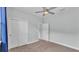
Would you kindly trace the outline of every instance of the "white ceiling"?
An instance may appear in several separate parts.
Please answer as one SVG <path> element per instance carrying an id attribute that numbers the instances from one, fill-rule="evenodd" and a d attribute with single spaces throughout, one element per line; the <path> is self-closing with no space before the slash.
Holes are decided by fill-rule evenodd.
<path id="1" fill-rule="evenodd" d="M 15 7 L 15 9 L 19 10 L 25 13 L 33 15 L 38 17 L 42 17 L 41 16 L 40 14 L 36 14 L 35 12 L 43 9 L 39 7 L 17 7 L 19 8 Z"/>
<path id="2" fill-rule="evenodd" d="M 63 9 L 61 7 L 54 10 L 50 10 L 53 11 L 57 14 L 55 15 L 50 15 L 50 14 L 44 17 L 45 18 L 45 22 L 50 24 L 51 28 L 51 30 L 61 32 L 74 33 L 78 33 L 79 31 L 79 25 L 78 27 L 79 23 L 79 8 L 77 7 L 65 7 L 64 10 L 60 10 Z M 34 12 L 39 11 L 43 9 L 40 7 L 25 7 L 27 8 L 23 7 L 21 8 L 14 8 L 20 10 L 26 13 L 37 16 L 39 19 L 39 16 L 42 20 L 42 15 L 41 14 L 37 14 Z"/>
<path id="3" fill-rule="evenodd" d="M 32 15 L 38 16 L 39 17 L 43 17 L 42 14 L 43 13 L 34 13 L 37 11 L 42 11 L 44 9 L 40 7 L 17 7 L 19 8 L 15 7 L 15 9 L 20 10 L 26 13 L 28 13 Z M 62 9 L 62 7 L 58 7 L 60 8 L 57 8 L 53 10 L 50 10 L 57 13 L 59 9 Z M 46 7 L 49 8 L 51 7 Z M 64 8 L 64 7 L 63 6 L 63 8 Z"/>

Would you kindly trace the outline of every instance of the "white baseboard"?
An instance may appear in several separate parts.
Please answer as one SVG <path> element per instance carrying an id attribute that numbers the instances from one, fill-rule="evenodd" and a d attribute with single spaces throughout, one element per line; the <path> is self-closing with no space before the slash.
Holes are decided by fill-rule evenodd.
<path id="1" fill-rule="evenodd" d="M 64 46 L 77 50 L 79 50 L 79 48 L 66 44 L 55 41 L 48 41 L 51 42 Z"/>
<path id="2" fill-rule="evenodd" d="M 27 43 L 28 44 L 34 43 L 40 40 L 35 40 Z"/>
<path id="3" fill-rule="evenodd" d="M 32 41 L 22 45 L 12 46 L 14 47 L 9 47 L 8 50 L 12 49 L 13 48 L 25 45 L 37 42 L 38 41 L 40 40 L 35 40 L 33 41 Z"/>

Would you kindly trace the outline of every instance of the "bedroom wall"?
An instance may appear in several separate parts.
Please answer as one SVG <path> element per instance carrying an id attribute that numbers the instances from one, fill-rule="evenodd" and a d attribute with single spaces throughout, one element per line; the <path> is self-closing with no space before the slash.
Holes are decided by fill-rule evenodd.
<path id="1" fill-rule="evenodd" d="M 78 49 L 79 47 L 78 43 L 79 45 L 79 35 L 77 34 L 66 33 L 60 32 L 52 32 L 50 33 L 50 37 L 49 41 L 57 43 L 63 45 L 73 48 Z"/>
<path id="2" fill-rule="evenodd" d="M 40 25 L 40 18 L 39 18 L 35 16 L 27 13 L 24 13 L 23 11 L 14 8 L 9 8 L 7 10 L 8 11 L 8 33 L 11 33 L 9 34 L 9 40 L 8 41 L 9 43 L 8 44 L 9 45 L 9 50 L 10 48 L 17 47 L 17 46 L 25 45 L 26 44 L 32 43 L 38 41 L 38 37 L 39 37 L 39 28 L 40 26 L 39 26 Z M 12 35 L 12 34 L 14 34 Z M 12 27 L 13 26 L 13 27 Z M 13 31 L 13 32 L 12 31 Z M 14 35 L 14 36 L 13 36 Z M 10 38 L 11 37 L 11 38 Z"/>
<path id="3" fill-rule="evenodd" d="M 78 7 L 74 8 L 75 7 L 71 7 L 69 8 L 65 8 L 65 10 L 60 12 L 60 13 L 55 14 L 57 15 L 48 15 L 45 19 L 46 21 L 45 22 L 49 24 L 50 24 L 50 35 L 49 33 L 50 37 L 50 41 L 54 42 L 58 42 L 58 43 L 73 47 L 77 48 L 78 50 L 79 48 L 79 8 Z"/>
<path id="4" fill-rule="evenodd" d="M 75 37 L 74 41 L 75 40 L 74 46 L 78 48 L 79 50 L 79 34 L 76 34 Z"/>

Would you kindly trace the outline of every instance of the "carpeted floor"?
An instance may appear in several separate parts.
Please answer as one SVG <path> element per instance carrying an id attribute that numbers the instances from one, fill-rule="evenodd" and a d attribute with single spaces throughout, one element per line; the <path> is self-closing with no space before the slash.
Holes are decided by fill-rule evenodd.
<path id="1" fill-rule="evenodd" d="M 79 51 L 78 51 L 74 49 L 63 46 L 53 43 L 47 41 L 41 40 L 40 41 L 30 44 L 29 44 L 22 46 L 14 48 L 13 48 L 10 50 L 8 51 L 13 52 L 79 52 Z"/>

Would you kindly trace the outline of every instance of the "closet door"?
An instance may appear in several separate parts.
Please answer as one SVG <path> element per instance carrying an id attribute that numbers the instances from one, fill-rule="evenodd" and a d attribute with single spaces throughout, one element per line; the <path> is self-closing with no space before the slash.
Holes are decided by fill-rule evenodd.
<path id="1" fill-rule="evenodd" d="M 19 43 L 18 41 L 19 37 L 19 33 L 18 22 L 16 20 L 8 19 L 8 46 L 9 50 L 11 48 L 17 47 Z"/>
<path id="2" fill-rule="evenodd" d="M 9 49 L 12 48 L 20 46 L 27 44 L 28 38 L 28 23 L 24 21 L 18 20 L 14 19 L 16 20 L 9 20 L 8 23 L 8 37 L 9 37 L 8 41 Z"/>
<path id="3" fill-rule="evenodd" d="M 21 21 L 18 21 L 18 30 L 19 28 L 18 33 L 19 31 L 18 36 L 19 34 L 18 39 L 19 44 L 18 42 L 19 46 L 26 45 L 28 42 L 28 22 L 23 20 L 19 20 Z"/>

